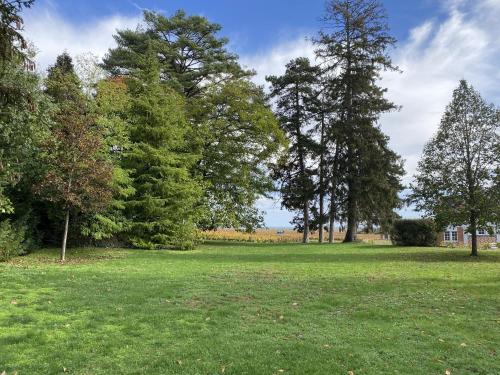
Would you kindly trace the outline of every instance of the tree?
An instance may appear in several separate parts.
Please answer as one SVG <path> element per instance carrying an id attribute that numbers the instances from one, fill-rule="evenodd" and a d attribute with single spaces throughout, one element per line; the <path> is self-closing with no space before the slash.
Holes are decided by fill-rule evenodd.
<path id="1" fill-rule="evenodd" d="M 498 223 L 499 202 L 498 197 L 498 173 L 500 169 L 499 135 L 500 123 L 500 115 L 493 105 L 488 105 L 478 92 L 463 79 L 453 94 L 453 98 L 446 110 L 437 133 L 426 145 L 417 170 L 410 197 L 410 201 L 416 204 L 417 209 L 424 211 L 428 216 L 433 216 L 441 227 L 450 224 L 460 225 L 468 223 L 468 231 L 472 237 L 472 245 L 471 256 L 477 256 L 477 229 L 488 229 L 489 224 Z"/>
<path id="2" fill-rule="evenodd" d="M 26 52 L 27 44 L 26 40 L 20 32 L 23 24 L 23 19 L 19 14 L 22 9 L 31 7 L 35 0 L 2 0 L 0 3 L 0 62 L 2 66 L 5 61 L 17 61 L 24 62 L 27 58 Z"/>
<path id="3" fill-rule="evenodd" d="M 309 234 L 311 202 L 314 197 L 315 189 L 313 178 L 314 172 L 310 164 L 310 159 L 314 152 L 315 143 L 311 135 L 310 128 L 313 115 L 311 110 L 314 96 L 314 86 L 317 82 L 319 72 L 318 68 L 312 66 L 307 58 L 298 58 L 287 64 L 285 74 L 280 77 L 271 76 L 266 78 L 271 84 L 271 97 L 277 98 L 276 107 L 276 113 L 281 126 L 289 140 L 290 144 L 287 156 L 282 159 L 275 170 L 275 177 L 279 182 L 280 186 L 279 190 L 282 196 L 283 206 L 292 211 L 300 211 L 300 216 L 294 217 L 294 222 L 299 229 L 303 231 L 303 243 L 309 242 Z"/>
<path id="4" fill-rule="evenodd" d="M 226 49 L 228 39 L 217 36 L 222 26 L 209 22 L 205 17 L 188 15 L 183 11 L 178 11 L 171 18 L 152 12 L 144 12 L 145 26 L 136 30 L 120 30 L 115 37 L 118 47 L 110 50 L 102 65 L 113 75 L 128 76 L 144 68 L 145 56 L 150 50 L 158 64 L 159 83 L 175 90 L 183 97 L 187 111 L 186 115 L 190 134 L 187 140 L 190 148 L 199 154 L 199 159 L 193 166 L 193 173 L 201 177 L 204 191 L 203 202 L 204 210 L 198 225 L 205 229 L 221 226 L 230 226 L 240 229 L 251 230 L 262 224 L 261 212 L 253 206 L 257 199 L 273 189 L 266 172 L 275 154 L 283 145 L 283 137 L 265 100 L 261 89 L 250 83 L 248 79 L 253 73 L 240 68 L 237 56 Z"/>
<path id="5" fill-rule="evenodd" d="M 364 196 L 374 202 L 373 197 L 366 197 L 372 190 L 370 184 L 378 180 L 382 180 L 389 184 L 393 179 L 390 172 L 386 169 L 372 171 L 370 178 L 364 177 L 370 161 L 375 154 L 388 147 L 380 147 L 383 137 L 378 136 L 373 140 L 375 126 L 381 113 L 392 110 L 396 107 L 384 98 L 385 90 L 377 86 L 381 70 L 396 70 L 387 53 L 388 48 L 392 47 L 396 41 L 388 33 L 387 21 L 383 7 L 377 0 L 330 0 L 327 4 L 326 14 L 324 20 L 329 32 L 321 31 L 315 42 L 318 46 L 316 54 L 324 69 L 329 101 L 336 113 L 336 121 L 332 126 L 338 139 L 331 143 L 340 145 L 345 153 L 343 160 L 343 172 L 342 181 L 346 186 L 346 209 L 347 228 L 345 243 L 356 240 L 357 227 L 360 220 L 361 200 Z M 332 174 L 334 180 L 339 177 Z M 399 181 L 394 187 L 399 186 Z"/>
<path id="6" fill-rule="evenodd" d="M 10 62 L 3 67 L 6 74 L 0 76 L 0 85 L 1 89 L 0 100 L 0 213 L 12 213 L 15 207 L 9 194 L 6 194 L 5 189 L 13 189 L 27 174 L 31 175 L 37 163 L 40 143 L 46 136 L 51 123 L 50 116 L 51 106 L 49 101 L 42 91 L 39 78 L 34 73 L 26 71 L 21 64 Z"/>
<path id="7" fill-rule="evenodd" d="M 46 84 L 47 92 L 53 99 L 57 106 L 57 110 L 53 116 L 55 124 L 51 130 L 51 135 L 44 144 L 44 154 L 45 170 L 40 181 L 34 189 L 45 200 L 54 204 L 61 209 L 64 214 L 64 228 L 61 252 L 61 261 L 65 260 L 66 247 L 69 223 L 71 213 L 86 212 L 96 212 L 105 208 L 112 196 L 110 184 L 112 173 L 112 167 L 103 156 L 101 137 L 94 125 L 94 117 L 80 88 L 78 79 L 73 69 L 71 58 L 66 53 L 58 57 L 55 65 L 50 68 Z"/>
<path id="8" fill-rule="evenodd" d="M 190 129 L 185 117 L 185 105 L 181 96 L 159 82 L 159 68 L 151 49 L 145 57 L 144 70 L 136 71 L 128 82 L 132 100 L 129 118 L 131 127 L 130 138 L 132 144 L 124 156 L 124 167 L 132 171 L 131 176 L 135 193 L 126 200 L 126 211 L 131 222 L 128 234 L 129 239 L 134 246 L 146 248 L 163 248 L 167 247 L 190 248 L 195 244 L 195 224 L 201 193 L 200 183 L 191 175 L 192 167 L 199 157 L 189 149 L 187 141 Z"/>
<path id="9" fill-rule="evenodd" d="M 273 183 L 268 174 L 270 159 L 284 147 L 284 136 L 273 113 L 267 104 L 262 89 L 245 79 L 237 79 L 209 87 L 196 103 L 192 103 L 192 107 L 189 111 L 195 120 L 195 130 L 201 155 L 196 170 L 202 177 L 206 185 L 204 202 L 207 206 L 206 215 L 199 225 L 204 229 L 214 229 L 222 227 L 229 227 L 251 231 L 261 226 L 263 219 L 261 213 L 254 206 L 257 199 L 273 189 Z"/>
<path id="10" fill-rule="evenodd" d="M 87 217 L 82 226 L 82 234 L 96 240 L 102 240 L 111 238 L 117 235 L 121 236 L 130 229 L 130 221 L 125 212 L 126 200 L 135 193 L 131 176 L 132 171 L 124 167 L 125 155 L 131 148 L 130 131 L 131 125 L 129 120 L 132 104 L 132 99 L 125 79 L 121 77 L 116 77 L 103 80 L 89 86 L 95 90 L 96 125 L 102 135 L 105 148 L 104 156 L 113 167 L 111 184 L 114 192 L 113 197 L 106 210 Z"/>
<path id="11" fill-rule="evenodd" d="M 225 47 L 229 43 L 227 39 L 218 37 L 217 33 L 221 30 L 221 26 L 210 22 L 203 16 L 187 16 L 184 11 L 180 10 L 169 18 L 151 11 L 144 12 L 145 30 L 120 30 L 115 37 L 118 47 L 110 50 L 104 61 L 104 67 L 114 74 L 128 74 L 142 66 L 140 56 L 144 56 L 150 47 L 158 59 L 161 81 L 166 82 L 187 98 L 192 98 L 202 93 L 208 81 L 222 82 L 231 79 L 250 75 L 242 70 L 237 61 L 238 57 L 228 52 Z"/>

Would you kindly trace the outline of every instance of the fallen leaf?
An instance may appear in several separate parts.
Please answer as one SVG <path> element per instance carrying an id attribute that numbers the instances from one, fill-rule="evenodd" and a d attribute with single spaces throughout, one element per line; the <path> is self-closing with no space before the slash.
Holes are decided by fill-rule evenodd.
<path id="1" fill-rule="evenodd" d="M 460 345 L 461 347 L 465 347 L 468 345 L 465 343 L 461 343 Z"/>
<path id="2" fill-rule="evenodd" d="M 225 368 L 223 365 L 221 368 L 221 373 L 224 373 L 225 372 Z"/>
<path id="3" fill-rule="evenodd" d="M 17 305 L 17 300 L 13 299 L 11 302 L 12 305 Z"/>
<path id="4" fill-rule="evenodd" d="M 443 339 L 439 338 L 438 340 L 441 342 L 445 342 Z"/>
<path id="5" fill-rule="evenodd" d="M 280 320 L 283 320 L 284 318 L 283 314 L 282 316 L 281 314 L 279 317 Z"/>
<path id="6" fill-rule="evenodd" d="M 63 367 L 63 372 L 68 372 L 68 369 L 65 367 Z"/>
<path id="7" fill-rule="evenodd" d="M 325 348 L 331 348 L 331 345 L 325 344 L 322 346 Z"/>
<path id="8" fill-rule="evenodd" d="M 292 303 L 292 306 L 296 306 L 295 307 L 299 305 L 297 304 L 299 303 L 296 302 Z"/>
<path id="9" fill-rule="evenodd" d="M 451 371 L 447 369 L 445 372 L 445 375 L 451 375 Z"/>
<path id="10" fill-rule="evenodd" d="M 279 369 L 278 372 L 283 373 L 284 373 L 285 370 L 281 369 Z"/>
<path id="11" fill-rule="evenodd" d="M 182 361 L 180 360 L 178 360 L 176 361 L 178 365 L 182 365 Z"/>
<path id="12" fill-rule="evenodd" d="M 354 371 L 348 371 L 348 375 L 354 375 Z"/>
<path id="13" fill-rule="evenodd" d="M 208 317 L 204 320 L 209 321 L 212 319 L 209 317 Z"/>

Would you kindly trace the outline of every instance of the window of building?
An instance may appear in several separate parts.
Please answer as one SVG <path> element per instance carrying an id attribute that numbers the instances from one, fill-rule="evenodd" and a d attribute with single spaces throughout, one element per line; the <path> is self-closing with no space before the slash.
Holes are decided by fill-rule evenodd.
<path id="1" fill-rule="evenodd" d="M 485 235 L 486 233 L 484 229 L 479 229 L 477 233 L 479 234 L 477 235 Z"/>
<path id="2" fill-rule="evenodd" d="M 457 231 L 453 231 L 452 233 L 451 231 L 451 235 L 452 241 L 457 242 L 458 240 L 458 236 Z"/>
<path id="3" fill-rule="evenodd" d="M 451 232 L 447 231 L 445 232 L 444 233 L 444 240 L 446 241 L 450 241 L 450 233 Z"/>

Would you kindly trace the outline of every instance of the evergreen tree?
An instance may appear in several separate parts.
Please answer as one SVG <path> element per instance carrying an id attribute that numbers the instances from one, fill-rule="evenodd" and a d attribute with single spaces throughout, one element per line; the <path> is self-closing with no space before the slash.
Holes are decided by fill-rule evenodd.
<path id="1" fill-rule="evenodd" d="M 317 83 L 319 72 L 318 68 L 312 66 L 307 58 L 298 58 L 287 64 L 285 74 L 280 77 L 271 76 L 266 78 L 271 84 L 271 97 L 276 98 L 277 116 L 281 126 L 288 138 L 290 143 L 288 154 L 278 165 L 274 172 L 275 177 L 280 183 L 279 190 L 282 196 L 283 206 L 290 210 L 301 212 L 294 219 L 295 226 L 303 231 L 303 243 L 309 242 L 310 216 L 311 205 L 315 192 L 315 188 L 313 179 L 314 171 L 311 165 L 311 158 L 314 152 L 315 142 L 311 134 L 311 124 L 313 120 L 312 103 L 315 94 L 314 87 Z"/>
<path id="2" fill-rule="evenodd" d="M 185 100 L 187 111 L 186 117 L 190 125 L 189 147 L 200 154 L 198 162 L 193 165 L 193 173 L 201 176 L 204 190 L 204 212 L 198 224 L 204 229 L 222 226 L 230 226 L 240 229 L 252 230 L 262 224 L 261 212 L 253 206 L 257 198 L 268 193 L 272 185 L 265 173 L 277 150 L 283 146 L 283 137 L 263 97 L 262 91 L 247 80 L 253 73 L 242 69 L 238 63 L 238 57 L 226 49 L 228 40 L 217 36 L 222 26 L 210 22 L 204 17 L 187 15 L 182 11 L 178 11 L 171 18 L 152 12 L 145 12 L 145 28 L 135 30 L 121 30 L 115 37 L 118 47 L 109 51 L 102 65 L 113 75 L 128 76 L 136 70 L 144 68 L 144 57 L 151 49 L 158 64 L 160 83 L 176 90 Z"/>
<path id="3" fill-rule="evenodd" d="M 22 9 L 31 7 L 35 0 L 2 0 L 0 3 L 0 69 L 4 68 L 3 64 L 6 62 L 25 62 L 27 58 L 26 50 L 27 48 L 27 43 L 21 32 L 23 24 L 23 20 L 19 13 Z"/>
<path id="4" fill-rule="evenodd" d="M 77 77 L 73 69 L 71 58 L 65 53 L 57 58 L 56 64 L 49 69 L 46 85 L 46 90 L 58 107 L 53 116 L 54 125 L 51 130 L 51 134 L 44 144 L 44 158 L 45 170 L 39 183 L 35 186 L 35 190 L 43 199 L 56 205 L 64 214 L 64 228 L 61 252 L 61 261 L 65 261 L 65 256 L 70 216 L 82 212 L 95 212 L 106 208 L 112 194 L 110 183 L 112 174 L 112 167 L 103 156 L 102 149 L 101 135 L 95 125 L 95 119 L 88 102 L 82 91 Z"/>
<path id="5" fill-rule="evenodd" d="M 199 95 L 206 86 L 207 81 L 223 82 L 223 81 L 248 75 L 250 73 L 242 70 L 237 61 L 237 56 L 228 52 L 225 47 L 229 41 L 225 38 L 221 38 L 216 35 L 221 29 L 220 25 L 209 22 L 204 16 L 187 16 L 184 11 L 179 10 L 170 18 L 151 11 L 144 12 L 145 30 L 120 30 L 115 37 L 118 47 L 110 50 L 104 61 L 104 67 L 110 72 L 121 75 L 131 73 L 134 69 L 141 68 L 141 61 L 140 56 L 144 56 L 149 49 L 153 50 L 158 60 L 161 80 L 177 90 L 185 97 L 189 98 Z"/>
<path id="6" fill-rule="evenodd" d="M 335 133 L 338 137 L 335 143 L 341 144 L 345 151 L 342 182 L 345 183 L 347 192 L 346 203 L 347 229 L 345 241 L 350 242 L 355 240 L 362 207 L 362 199 L 374 202 L 375 197 L 365 196 L 373 191 L 368 184 L 382 180 L 390 191 L 399 188 L 398 176 L 402 173 L 399 160 L 393 160 L 395 164 L 388 168 L 372 171 L 369 178 L 365 174 L 369 170 L 369 162 L 374 158 L 379 160 L 380 153 L 387 149 L 387 141 L 385 137 L 375 134 L 379 132 L 375 125 L 381 113 L 392 110 L 396 107 L 384 98 L 384 90 L 377 85 L 381 69 L 395 69 L 387 53 L 388 48 L 392 47 L 395 41 L 388 33 L 388 28 L 384 9 L 378 1 L 370 0 L 330 0 L 327 4 L 327 10 L 324 19 L 328 31 L 321 31 L 316 41 L 318 47 L 316 53 L 321 62 L 327 76 L 328 93 L 333 96 L 327 101 L 335 106 L 337 116 Z M 394 176 L 398 182 L 393 187 Z"/>
<path id="7" fill-rule="evenodd" d="M 131 148 L 125 154 L 124 166 L 131 171 L 135 192 L 126 202 L 126 210 L 131 223 L 128 235 L 132 244 L 138 247 L 151 248 L 163 248 L 167 247 L 190 248 L 195 244 L 195 221 L 201 193 L 200 184 L 192 177 L 191 170 L 199 155 L 193 154 L 188 148 L 189 125 L 186 120 L 183 99 L 171 89 L 160 83 L 158 65 L 150 51 L 146 56 L 145 69 L 136 72 L 134 76 L 129 82 L 129 87 L 132 98 L 129 121 L 132 127 L 130 134 Z"/>
<path id="8" fill-rule="evenodd" d="M 472 237 L 472 247 L 471 256 L 477 256 L 477 229 L 493 230 L 488 225 L 499 223 L 500 202 L 498 193 L 500 162 L 500 134 L 500 115 L 493 105 L 489 105 L 473 87 L 463 80 L 453 94 L 453 98 L 446 110 L 437 133 L 426 145 L 419 164 L 410 200 L 415 203 L 418 209 L 435 218 L 439 225 L 443 227 L 450 224 L 459 225 L 468 224 L 468 231 Z"/>

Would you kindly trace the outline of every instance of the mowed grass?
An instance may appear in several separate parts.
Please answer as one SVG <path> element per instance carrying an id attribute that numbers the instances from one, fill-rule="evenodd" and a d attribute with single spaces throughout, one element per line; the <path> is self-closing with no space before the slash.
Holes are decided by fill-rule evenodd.
<path id="1" fill-rule="evenodd" d="M 68 264 L 57 264 L 57 250 L 41 251 L 0 266 L 0 372 L 30 374 L 348 374 L 444 374 L 500 374 L 500 252 L 483 251 L 479 259 L 469 259 L 467 250 L 407 248 L 361 244 L 331 245 L 211 243 L 189 252 L 120 250 L 70 249 Z"/>

